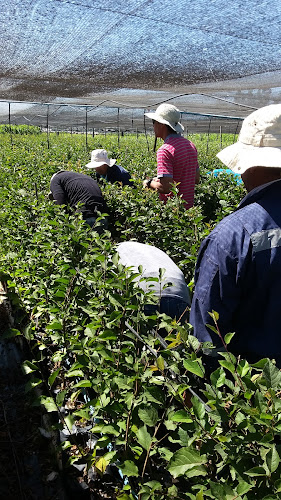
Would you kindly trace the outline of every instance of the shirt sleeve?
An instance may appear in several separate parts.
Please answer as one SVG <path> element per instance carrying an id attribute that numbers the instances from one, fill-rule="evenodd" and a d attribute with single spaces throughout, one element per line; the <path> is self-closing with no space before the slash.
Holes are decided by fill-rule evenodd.
<path id="1" fill-rule="evenodd" d="M 209 313 L 215 311 L 219 316 L 217 323 L 220 332 L 223 336 L 227 333 L 233 332 L 235 323 L 235 313 L 241 300 L 240 271 L 241 262 L 231 253 L 230 249 L 223 248 L 217 241 L 216 238 L 207 238 L 202 244 L 199 253 L 195 273 L 195 290 L 191 306 L 190 321 L 194 328 L 194 334 L 200 342 L 210 341 L 216 346 L 220 348 L 222 344 L 219 336 L 206 325 L 209 324 L 215 327 L 215 324 Z"/>
<path id="2" fill-rule="evenodd" d="M 59 205 L 65 205 L 67 204 L 67 200 L 63 189 L 60 182 L 60 179 L 55 176 L 50 185 L 50 189 L 53 195 L 54 201 Z"/>
<path id="3" fill-rule="evenodd" d="M 173 178 L 173 156 L 170 150 L 166 148 L 164 144 L 157 152 L 157 177 L 159 178 L 164 177 L 168 177 Z"/>

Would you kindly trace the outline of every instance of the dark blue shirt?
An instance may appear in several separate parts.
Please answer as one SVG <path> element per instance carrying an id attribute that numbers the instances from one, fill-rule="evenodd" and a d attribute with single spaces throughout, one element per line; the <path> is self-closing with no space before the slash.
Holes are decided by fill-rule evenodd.
<path id="1" fill-rule="evenodd" d="M 111 167 L 108 167 L 106 176 L 101 176 L 101 175 L 97 173 L 97 178 L 98 182 L 102 177 L 106 180 L 111 183 L 118 182 L 122 183 L 122 185 L 128 185 L 133 186 L 133 182 L 129 173 L 129 172 L 122 167 L 115 164 Z"/>
<path id="2" fill-rule="evenodd" d="M 194 334 L 201 341 L 212 341 L 214 345 L 221 347 L 219 336 L 206 326 L 207 323 L 215 326 L 208 312 L 215 311 L 219 314 L 218 325 L 221 335 L 231 332 L 236 332 L 229 346 L 230 351 L 252 361 L 265 357 L 275 358 L 279 366 L 281 366 L 281 179 L 255 188 L 244 198 L 235 212 L 223 219 L 203 242 L 200 248 L 195 273 L 195 291 L 191 308 L 190 322 L 194 327 Z"/>

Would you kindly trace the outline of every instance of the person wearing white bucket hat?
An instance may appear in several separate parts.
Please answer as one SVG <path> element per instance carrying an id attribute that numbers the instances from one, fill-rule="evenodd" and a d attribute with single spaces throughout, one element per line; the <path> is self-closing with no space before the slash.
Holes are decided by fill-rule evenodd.
<path id="1" fill-rule="evenodd" d="M 223 344 L 222 339 L 226 334 L 235 332 L 228 349 L 236 355 L 240 355 L 252 363 L 264 357 L 275 358 L 277 366 L 281 368 L 281 249 L 281 103 L 260 108 L 252 113 L 244 120 L 237 143 L 224 149 L 216 156 L 235 173 L 240 173 L 248 194 L 242 200 L 235 212 L 224 218 L 201 244 L 195 271 L 195 289 L 191 308 L 190 321 L 194 328 L 194 334 L 201 342 L 212 341 L 218 350 L 222 350 Z M 212 311 L 217 313 L 216 321 L 209 315 Z M 214 326 L 219 331 L 220 336 L 213 332 Z"/>
<path id="2" fill-rule="evenodd" d="M 184 129 L 180 122 L 180 111 L 173 105 L 167 103 L 163 103 L 157 108 L 155 112 L 145 113 L 146 116 L 152 119 L 154 128 L 155 138 L 159 137 L 163 139 L 165 143 L 157 150 L 157 176 L 152 179 L 147 179 L 143 181 L 143 186 L 157 191 L 161 200 L 166 202 L 168 198 L 172 196 L 171 187 L 176 182 L 179 194 L 184 200 L 186 209 L 190 208 L 194 202 L 194 194 L 195 184 L 199 182 L 199 171 L 196 147 L 192 142 L 182 136 Z"/>
<path id="3" fill-rule="evenodd" d="M 91 169 L 95 169 L 98 183 L 102 178 L 111 183 L 118 182 L 123 185 L 128 185 L 133 186 L 133 182 L 130 173 L 122 167 L 116 164 L 116 159 L 109 159 L 108 156 L 107 151 L 103 149 L 96 149 L 91 152 L 91 160 L 87 165 L 86 163 L 86 168 Z"/>

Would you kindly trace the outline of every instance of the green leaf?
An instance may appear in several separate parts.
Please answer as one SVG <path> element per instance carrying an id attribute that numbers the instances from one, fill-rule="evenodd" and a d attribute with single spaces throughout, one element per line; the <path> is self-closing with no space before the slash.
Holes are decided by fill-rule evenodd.
<path id="1" fill-rule="evenodd" d="M 204 418 L 206 410 L 204 404 L 199 401 L 198 398 L 194 397 L 192 397 L 192 404 L 195 416 L 200 420 Z"/>
<path id="2" fill-rule="evenodd" d="M 216 327 L 207 323 L 206 326 L 207 328 L 211 330 L 218 335 L 219 335 L 219 333 Z"/>
<path id="3" fill-rule="evenodd" d="M 225 344 L 227 344 L 228 345 L 231 341 L 233 337 L 235 334 L 235 332 L 231 333 L 229 333 L 225 335 L 224 340 Z"/>
<path id="4" fill-rule="evenodd" d="M 212 384 L 213 385 L 218 388 L 225 384 L 225 378 L 226 380 L 225 372 L 220 368 L 219 368 L 213 372 L 210 376 L 210 377 Z"/>
<path id="5" fill-rule="evenodd" d="M 160 405 L 163 405 L 165 401 L 165 396 L 163 392 L 162 388 L 156 387 L 157 386 L 153 386 L 147 388 L 144 394 L 144 396 L 148 402 L 149 401 Z"/>
<path id="6" fill-rule="evenodd" d="M 156 361 L 158 369 L 162 372 L 164 371 L 165 367 L 165 363 L 163 357 L 160 355 L 157 359 L 157 361 Z"/>
<path id="7" fill-rule="evenodd" d="M 219 360 L 219 364 L 223 367 L 227 369 L 232 373 L 236 372 L 235 371 L 235 366 L 230 362 L 226 360 Z"/>
<path id="8" fill-rule="evenodd" d="M 276 500 L 279 498 L 274 494 L 270 494 L 265 496 L 261 499 L 264 500 Z"/>
<path id="9" fill-rule="evenodd" d="M 152 442 L 152 438 L 150 434 L 148 433 L 146 425 L 144 425 L 144 426 L 137 430 L 136 434 L 138 443 L 146 450 L 148 450 L 150 447 Z"/>
<path id="10" fill-rule="evenodd" d="M 277 470 L 278 467 L 280 462 L 280 457 L 274 445 L 267 454 L 266 457 L 266 463 L 269 470 L 272 473 Z"/>
<path id="11" fill-rule="evenodd" d="M 87 420 L 90 419 L 89 409 L 80 409 L 82 410 L 78 410 L 74 412 L 74 415 L 85 419 Z"/>
<path id="12" fill-rule="evenodd" d="M 171 420 L 175 422 L 188 423 L 194 422 L 193 421 L 193 420 L 188 412 L 184 410 L 178 410 L 173 414 L 169 416 L 169 420 Z"/>
<path id="13" fill-rule="evenodd" d="M 53 398 L 51 397 L 41 397 L 41 404 L 43 404 L 47 411 L 48 412 L 57 412 L 57 407 Z"/>
<path id="14" fill-rule="evenodd" d="M 25 392 L 29 392 L 30 391 L 42 383 L 42 381 L 41 379 L 33 378 L 25 385 Z"/>
<path id="15" fill-rule="evenodd" d="M 279 479 L 275 481 L 274 485 L 276 493 L 277 493 L 281 492 L 281 479 Z"/>
<path id="16" fill-rule="evenodd" d="M 25 361 L 24 361 L 22 365 L 22 369 L 25 374 L 29 374 L 33 372 L 38 370 L 40 368 L 34 364 L 27 360 Z"/>
<path id="17" fill-rule="evenodd" d="M 106 468 L 109 464 L 109 462 L 103 457 L 105 456 L 102 456 L 98 458 L 98 459 L 95 463 L 95 467 L 103 474 L 105 472 Z"/>
<path id="18" fill-rule="evenodd" d="M 129 460 L 126 460 L 123 464 L 119 466 L 124 476 L 130 477 L 133 476 L 138 477 L 139 475 L 138 468 L 134 462 Z"/>
<path id="19" fill-rule="evenodd" d="M 204 500 L 204 498 L 203 489 L 201 489 L 196 495 L 196 500 Z"/>
<path id="20" fill-rule="evenodd" d="M 245 474 L 249 475 L 251 477 L 266 476 L 267 474 L 264 468 L 262 467 L 256 467 L 249 469 Z"/>
<path id="21" fill-rule="evenodd" d="M 140 408 L 138 411 L 138 415 L 141 421 L 148 426 L 152 427 L 155 426 L 158 420 L 158 414 L 157 410 L 153 407 L 152 406 L 148 408 Z"/>
<path id="22" fill-rule="evenodd" d="M 173 456 L 168 466 L 168 470 L 174 478 L 184 475 L 188 470 L 199 465 L 207 464 L 207 460 L 206 455 L 199 456 L 201 455 L 198 452 L 189 448 L 185 447 L 176 451 Z"/>
<path id="23" fill-rule="evenodd" d="M 71 414 L 70 414 L 65 417 L 64 418 L 64 422 L 66 426 L 70 433 L 71 431 L 72 433 L 72 428 L 75 420 L 73 415 Z"/>
<path id="24" fill-rule="evenodd" d="M 268 361 L 268 359 L 266 358 L 264 358 L 255 363 L 250 366 L 252 366 L 256 368 L 258 368 L 263 369 L 266 364 Z"/>
<path id="25" fill-rule="evenodd" d="M 183 359 L 183 364 L 185 368 L 185 369 L 198 376 L 202 378 L 204 377 L 204 370 L 197 360 L 185 359 L 184 361 Z"/>
<path id="26" fill-rule="evenodd" d="M 237 492 L 239 495 L 243 495 L 245 494 L 253 488 L 253 485 L 250 484 L 245 481 L 244 481 L 240 479 L 237 488 Z"/>
<path id="27" fill-rule="evenodd" d="M 53 372 L 49 377 L 48 380 L 48 384 L 49 382 L 50 388 L 52 386 L 60 371 L 60 368 L 59 368 Z"/>
<path id="28" fill-rule="evenodd" d="M 82 380 L 80 381 L 72 387 L 75 387 L 73 388 L 88 387 L 92 387 L 92 383 L 88 380 Z"/>
<path id="29" fill-rule="evenodd" d="M 120 436 L 120 430 L 117 425 L 104 424 L 102 423 L 94 426 L 91 430 L 91 432 L 96 433 L 101 433 L 107 435 L 107 434 L 116 436 Z"/>
<path id="30" fill-rule="evenodd" d="M 61 406 L 67 393 L 66 389 L 59 392 L 58 393 L 56 397 L 56 402 L 58 406 Z"/>
<path id="31" fill-rule="evenodd" d="M 239 375 L 243 378 L 249 371 L 250 367 L 249 363 L 245 360 L 241 360 L 237 366 L 237 371 Z"/>
<path id="32" fill-rule="evenodd" d="M 21 335 L 21 332 L 19 330 L 12 328 L 11 328 L 4 333 L 6 334 L 1 334 L 2 338 L 8 339 L 9 338 L 13 338 L 13 337 Z"/>
<path id="33" fill-rule="evenodd" d="M 267 383 L 267 387 L 275 389 L 280 389 L 281 387 L 281 373 L 277 367 L 270 361 L 268 360 L 263 369 L 263 375 Z"/>
<path id="34" fill-rule="evenodd" d="M 203 465 L 199 465 L 201 466 L 196 466 L 190 469 L 185 472 L 185 477 L 192 478 L 192 477 L 205 476 L 207 475 L 207 471 L 205 466 Z"/>
<path id="35" fill-rule="evenodd" d="M 51 322 L 46 326 L 46 330 L 62 330 L 63 327 L 62 322 L 55 320 Z"/>
<path id="36" fill-rule="evenodd" d="M 226 484 L 214 483 L 216 482 L 210 481 L 210 489 L 216 500 L 233 500 L 237 498 L 237 494 L 233 491 L 231 487 Z"/>
<path id="37" fill-rule="evenodd" d="M 75 370 L 69 370 L 65 375 L 65 377 L 69 377 L 67 378 L 74 377 L 84 377 L 84 375 L 83 371 L 78 369 L 77 370 L 73 369 Z"/>
<path id="38" fill-rule="evenodd" d="M 212 312 L 209 312 L 209 314 L 212 318 L 214 321 L 218 321 L 219 317 L 219 313 L 215 312 L 217 311 L 212 310 Z"/>

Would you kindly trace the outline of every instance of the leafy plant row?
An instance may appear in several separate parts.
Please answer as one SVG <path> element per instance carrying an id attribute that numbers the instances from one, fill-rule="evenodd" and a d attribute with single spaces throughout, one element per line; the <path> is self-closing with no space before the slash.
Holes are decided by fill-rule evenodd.
<path id="1" fill-rule="evenodd" d="M 224 174 L 214 179 L 208 172 L 218 165 L 215 155 L 219 148 L 217 136 L 209 136 L 206 155 L 206 136 L 192 137 L 198 149 L 201 168 L 201 184 L 197 187 L 195 207 L 184 211 L 181 200 L 175 197 L 164 206 L 153 192 L 142 190 L 142 178 L 155 172 L 156 162 L 151 139 L 126 136 L 118 143 L 116 137 L 93 137 L 86 150 L 83 136 L 55 135 L 42 135 L 3 135 L 1 143 L 1 273 L 8 286 L 17 324 L 6 335 L 23 335 L 30 348 L 30 358 L 22 365 L 27 378 L 27 394 L 35 392 L 33 404 L 43 405 L 53 418 L 53 424 L 63 438 L 57 451 L 92 492 L 104 488 L 113 498 L 124 499 L 267 499 L 280 498 L 281 487 L 280 464 L 280 400 L 281 376 L 274 363 L 266 359 L 253 366 L 231 354 L 231 336 L 226 338 L 230 351 L 224 354 L 217 369 L 209 375 L 202 347 L 194 337 L 190 324 L 181 326 L 165 315 L 144 316 L 143 304 L 156 301 L 150 292 L 145 293 L 137 285 L 132 274 L 119 263 L 115 248 L 116 242 L 131 239 L 153 244 L 168 253 L 181 267 L 191 288 L 195 262 L 200 243 L 216 223 L 234 208 L 244 194 L 242 188 Z M 79 217 L 65 213 L 47 199 L 50 176 L 60 168 L 86 172 L 83 167 L 89 159 L 89 150 L 102 146 L 135 177 L 136 189 L 106 184 L 101 186 L 109 208 L 109 230 L 101 235 L 87 228 Z M 164 343 L 157 331 L 167 330 Z M 225 137 L 225 142 L 231 142 L 233 137 Z"/>

